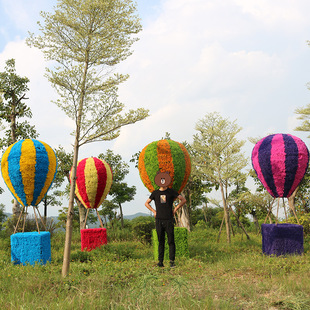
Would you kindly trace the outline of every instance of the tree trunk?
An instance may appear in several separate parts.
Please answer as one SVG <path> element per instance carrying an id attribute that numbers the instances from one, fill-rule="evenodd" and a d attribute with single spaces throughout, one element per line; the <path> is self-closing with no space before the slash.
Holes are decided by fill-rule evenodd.
<path id="1" fill-rule="evenodd" d="M 220 227 L 218 236 L 217 241 L 217 243 L 219 243 L 222 229 L 225 218 L 225 214 L 224 213 L 223 217 Z"/>
<path id="2" fill-rule="evenodd" d="M 190 233 L 190 224 L 188 208 L 187 209 L 186 203 L 184 206 L 177 211 L 178 217 L 178 223 L 179 227 L 185 227 Z"/>
<path id="3" fill-rule="evenodd" d="M 233 208 L 230 208 L 231 211 L 235 217 L 239 225 L 242 229 L 246 235 L 247 239 L 250 240 L 250 238 L 245 229 L 242 223 L 239 219 L 235 212 L 231 209 Z"/>
<path id="4" fill-rule="evenodd" d="M 67 275 L 69 271 L 70 261 L 71 251 L 72 231 L 73 227 L 72 225 L 74 212 L 73 211 L 73 207 L 75 195 L 76 175 L 76 171 L 78 155 L 78 141 L 76 138 L 74 149 L 73 165 L 71 173 L 70 195 L 69 202 L 67 217 L 66 228 L 65 242 L 64 251 L 62 274 L 63 277 L 67 276 Z"/>
<path id="5" fill-rule="evenodd" d="M 223 185 L 221 181 L 219 184 L 220 186 L 222 198 L 224 210 L 224 214 L 225 220 L 226 230 L 227 242 L 230 243 L 231 243 L 231 238 L 229 222 L 229 212 L 227 208 L 226 201 L 224 193 Z"/>
<path id="6" fill-rule="evenodd" d="M 121 222 L 121 227 L 123 230 L 124 226 L 123 213 L 121 203 L 119 203 L 120 212 Z"/>
<path id="7" fill-rule="evenodd" d="M 204 218 L 206 223 L 208 223 L 207 216 L 207 211 L 206 213 L 207 207 L 207 203 L 205 207 L 203 207 L 203 212 Z"/>
<path id="8" fill-rule="evenodd" d="M 286 199 L 288 199 L 288 203 L 291 210 L 298 224 L 300 224 L 296 213 L 295 206 L 295 197 L 297 193 L 298 189 L 298 186 L 294 191 L 291 196 Z"/>
<path id="9" fill-rule="evenodd" d="M 87 209 L 83 206 L 83 204 L 77 199 L 74 200 L 77 202 L 79 209 L 79 214 L 80 226 L 80 230 L 84 228 L 86 223 L 85 224 L 86 218 Z"/>
<path id="10" fill-rule="evenodd" d="M 13 215 L 18 218 L 21 212 L 21 207 L 17 200 L 15 199 L 13 200 L 12 211 Z"/>
<path id="11" fill-rule="evenodd" d="M 65 277 L 69 272 L 71 249 L 72 234 L 73 210 L 74 200 L 75 196 L 76 176 L 77 165 L 79 148 L 80 130 L 82 120 L 85 91 L 88 67 L 88 55 L 86 55 L 85 65 L 84 67 L 83 78 L 81 84 L 81 91 L 79 104 L 77 113 L 76 126 L 74 148 L 73 164 L 72 167 L 71 176 L 70 193 L 68 210 L 67 217 L 65 242 L 63 263 L 62 272 L 62 276 Z"/>
<path id="12" fill-rule="evenodd" d="M 252 212 L 253 222 L 258 232 L 259 230 L 259 224 L 258 219 L 255 212 L 253 214 Z"/>

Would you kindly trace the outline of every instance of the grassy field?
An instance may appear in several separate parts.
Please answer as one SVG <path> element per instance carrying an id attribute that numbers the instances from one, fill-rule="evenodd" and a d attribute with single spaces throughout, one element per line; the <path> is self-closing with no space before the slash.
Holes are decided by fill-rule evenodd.
<path id="1" fill-rule="evenodd" d="M 241 234 L 234 236 L 231 245 L 227 245 L 224 235 L 220 243 L 216 243 L 217 231 L 209 229 L 197 229 L 189 234 L 190 259 L 176 258 L 177 267 L 172 269 L 168 267 L 158 268 L 153 258 L 152 247 L 132 239 L 129 234 L 121 233 L 105 246 L 91 252 L 80 252 L 80 237 L 77 232 L 73 237 L 70 270 L 68 277 L 62 278 L 61 274 L 64 238 L 63 234 L 57 234 L 52 237 L 52 262 L 44 266 L 25 266 L 13 265 L 10 260 L 10 238 L 0 238 L 0 309 L 7 309 L 310 309 L 310 239 L 305 239 L 305 254 L 301 256 L 277 257 L 268 257 L 261 254 L 261 237 L 252 233 L 250 242 Z"/>

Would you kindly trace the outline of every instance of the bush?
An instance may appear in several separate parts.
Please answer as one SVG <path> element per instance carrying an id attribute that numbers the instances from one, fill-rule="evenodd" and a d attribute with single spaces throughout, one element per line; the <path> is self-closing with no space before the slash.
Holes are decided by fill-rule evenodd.
<path id="1" fill-rule="evenodd" d="M 37 224 L 34 216 L 33 215 L 31 216 L 27 216 L 24 224 L 24 216 L 22 216 L 19 222 L 16 232 L 23 232 L 21 231 L 28 232 L 37 231 Z M 56 225 L 53 219 L 48 218 L 44 227 L 43 223 L 39 217 L 37 220 L 40 232 L 41 231 L 49 231 L 51 235 L 52 235 L 56 228 Z M 14 233 L 16 224 L 17 224 L 18 218 L 19 217 L 14 216 L 8 217 L 3 226 L 5 227 L 5 231 L 7 235 L 10 235 Z"/>
<path id="2" fill-rule="evenodd" d="M 305 235 L 310 235 L 310 214 L 307 213 L 307 214 L 302 215 L 298 217 L 299 223 L 303 226 L 303 230 Z M 297 221 L 295 217 L 290 217 L 289 219 L 288 217 L 287 223 L 296 224 L 297 224 Z"/>
<path id="3" fill-rule="evenodd" d="M 151 216 L 141 216 L 134 218 L 131 222 L 131 227 L 136 237 L 143 243 L 151 243 L 152 235 L 152 231 L 155 227 L 155 219 Z"/>

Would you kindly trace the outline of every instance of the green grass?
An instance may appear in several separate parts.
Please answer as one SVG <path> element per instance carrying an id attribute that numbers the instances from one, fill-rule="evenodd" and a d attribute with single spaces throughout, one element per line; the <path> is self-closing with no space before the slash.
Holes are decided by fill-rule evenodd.
<path id="1" fill-rule="evenodd" d="M 52 237 L 52 262 L 44 266 L 23 266 L 13 265 L 10 260 L 10 242 L 8 238 L 0 238 L 0 299 L 1 309 L 310 309 L 310 258 L 309 239 L 305 239 L 305 254 L 301 256 L 273 257 L 261 255 L 261 237 L 252 233 L 250 242 L 241 233 L 232 238 L 232 243 L 228 246 L 223 234 L 220 243 L 216 243 L 217 231 L 206 229 L 198 229 L 189 234 L 189 244 L 190 258 L 176 258 L 177 267 L 173 269 L 168 267 L 158 268 L 154 260 L 152 247 L 132 239 L 110 240 L 106 246 L 89 252 L 81 252 L 80 234 L 74 234 L 72 243 L 70 273 L 65 279 L 61 275 L 64 239 L 64 235 L 59 234 Z"/>

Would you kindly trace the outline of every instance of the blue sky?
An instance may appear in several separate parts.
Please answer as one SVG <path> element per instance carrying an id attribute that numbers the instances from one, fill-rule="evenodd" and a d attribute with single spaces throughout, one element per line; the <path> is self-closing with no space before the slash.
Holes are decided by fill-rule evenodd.
<path id="1" fill-rule="evenodd" d="M 109 148 L 122 156 L 124 160 L 129 161 L 132 155 L 152 141 L 161 139 L 168 131 L 173 139 L 180 142 L 185 141 L 191 142 L 195 129 L 195 123 L 209 112 L 218 111 L 222 116 L 236 121 L 243 129 L 238 138 L 262 137 L 270 133 L 291 133 L 301 138 L 309 145 L 307 134 L 293 131 L 298 124 L 294 110 L 310 103 L 310 92 L 307 88 L 307 84 L 310 80 L 310 48 L 306 43 L 310 38 L 310 3 L 306 0 L 223 0 L 219 1 L 209 0 L 140 0 L 137 5 L 144 29 L 140 34 L 140 39 L 134 46 L 134 54 L 118 67 L 118 72 L 130 74 L 130 79 L 120 87 L 120 98 L 128 108 L 144 107 L 150 109 L 151 116 L 142 122 L 122 128 L 120 137 L 113 141 L 88 145 L 81 148 L 80 159 L 90 156 L 95 156 Z M 28 31 L 36 31 L 36 22 L 39 18 L 39 11 L 51 10 L 56 1 L 46 0 L 0 0 L 0 71 L 8 58 L 16 58 L 17 73 L 30 79 L 29 105 L 33 112 L 33 122 L 40 133 L 39 138 L 53 147 L 63 145 L 67 150 L 71 150 L 73 124 L 58 107 L 50 102 L 57 97 L 44 76 L 44 70 L 46 63 L 38 50 L 29 48 L 23 43 Z M 148 211 L 143 205 L 149 194 L 141 182 L 137 170 L 132 167 L 126 180 L 130 186 L 136 185 L 137 193 L 133 202 L 124 205 L 124 214 L 131 214 Z M 244 151 L 249 158 L 253 146 L 247 141 Z M 57 216 L 57 209 L 49 208 L 49 214 Z M 7 192 L 2 197 L 9 200 L 11 195 Z"/>

